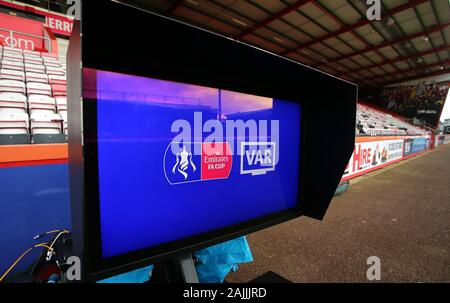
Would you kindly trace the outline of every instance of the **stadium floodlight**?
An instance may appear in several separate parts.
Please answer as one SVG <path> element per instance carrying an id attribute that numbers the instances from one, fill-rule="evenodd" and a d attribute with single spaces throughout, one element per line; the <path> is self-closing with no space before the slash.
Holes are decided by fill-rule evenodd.
<path id="1" fill-rule="evenodd" d="M 354 149 L 357 90 L 356 85 L 263 50 L 162 16 L 113 1 L 83 1 L 81 21 L 75 21 L 68 53 L 68 105 L 70 178 L 73 239 L 74 254 L 81 258 L 83 280 L 96 280 L 150 264 L 161 264 L 162 260 L 179 256 L 304 215 L 319 219 L 323 218 Z M 112 22 L 98 22 L 98 12 L 103 12 Z M 122 42 L 116 37 L 126 37 Z"/>

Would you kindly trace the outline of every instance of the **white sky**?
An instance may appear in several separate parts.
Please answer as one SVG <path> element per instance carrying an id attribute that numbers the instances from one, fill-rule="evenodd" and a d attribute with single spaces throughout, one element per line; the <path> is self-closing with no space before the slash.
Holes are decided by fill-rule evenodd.
<path id="1" fill-rule="evenodd" d="M 442 113 L 440 119 L 440 121 L 444 121 L 446 119 L 450 118 L 450 90 L 447 94 L 447 96 Z"/>

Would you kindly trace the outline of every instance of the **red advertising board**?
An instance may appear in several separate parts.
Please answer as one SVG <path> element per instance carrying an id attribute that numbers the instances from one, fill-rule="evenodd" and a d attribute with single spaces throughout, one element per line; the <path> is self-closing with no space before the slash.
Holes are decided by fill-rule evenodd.
<path id="1" fill-rule="evenodd" d="M 430 145 L 423 145 L 421 149 L 413 148 L 413 142 L 415 147 L 419 147 L 414 143 L 419 143 L 418 141 L 428 139 L 428 137 L 357 137 L 354 151 L 346 168 L 341 181 L 346 181 L 372 171 L 411 157 L 429 149 Z"/>
<path id="2" fill-rule="evenodd" d="M 73 24 L 73 19 L 70 19 L 66 17 L 48 13 L 43 12 L 44 15 L 45 13 L 46 20 L 46 24 L 53 33 L 68 36 L 70 36 L 72 30 Z"/>
<path id="3" fill-rule="evenodd" d="M 381 167 L 400 159 L 403 157 L 403 139 L 395 139 L 393 140 L 386 140 L 362 142 L 355 144 L 355 149 L 344 173 L 343 179 L 345 180 L 361 174 L 363 172 L 370 171 L 377 167 Z"/>
<path id="4" fill-rule="evenodd" d="M 7 14 L 0 13 L 0 44 L 13 47 L 30 50 L 40 49 L 44 49 L 44 38 L 43 40 L 44 33 L 43 24 L 40 22 Z"/>
<path id="5" fill-rule="evenodd" d="M 23 4 L 19 3 L 13 3 L 2 0 L 0 0 L 0 5 L 1 5 L 15 9 L 24 11 L 45 17 L 45 23 L 48 27 L 52 33 L 61 35 L 70 36 L 72 30 L 73 24 L 73 18 L 71 17 L 65 16 L 47 11 L 36 7 Z"/>

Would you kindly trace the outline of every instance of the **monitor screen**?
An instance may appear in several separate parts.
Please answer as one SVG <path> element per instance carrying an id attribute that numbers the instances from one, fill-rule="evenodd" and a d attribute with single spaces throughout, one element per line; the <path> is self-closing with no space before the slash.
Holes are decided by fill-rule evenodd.
<path id="1" fill-rule="evenodd" d="M 301 107 L 299 103 L 214 88 L 84 68 L 84 96 L 96 101 L 97 123 L 98 177 L 101 250 L 101 258 L 107 258 L 199 235 L 296 207 L 298 203 L 299 180 Z"/>

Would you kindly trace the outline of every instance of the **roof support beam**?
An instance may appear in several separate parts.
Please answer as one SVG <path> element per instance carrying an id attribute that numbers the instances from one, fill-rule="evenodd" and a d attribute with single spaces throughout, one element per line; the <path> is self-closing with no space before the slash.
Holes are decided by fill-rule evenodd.
<path id="1" fill-rule="evenodd" d="M 441 52 L 450 49 L 450 45 L 445 45 L 437 48 L 433 48 L 427 51 L 403 57 L 399 57 L 395 59 L 391 60 L 383 61 L 383 62 L 352 70 L 344 72 L 337 74 L 337 76 L 345 75 L 345 74 L 363 71 L 364 70 L 378 67 L 389 64 L 391 65 L 397 62 L 404 61 L 417 58 L 420 57 Z"/>
<path id="2" fill-rule="evenodd" d="M 281 10 L 275 14 L 255 24 L 251 27 L 243 31 L 239 34 L 234 37 L 236 39 L 241 39 L 249 34 L 262 27 L 282 17 L 308 3 L 312 1 L 310 0 L 300 0 L 289 6 Z"/>
<path id="3" fill-rule="evenodd" d="M 397 83 L 414 80 L 418 79 L 425 78 L 438 75 L 450 73 L 450 68 L 446 68 L 446 69 L 436 71 L 426 74 L 418 75 L 405 78 L 392 81 L 384 82 L 377 85 L 379 86 L 384 86 Z"/>
<path id="4" fill-rule="evenodd" d="M 185 8 L 192 11 L 210 18 L 214 18 L 213 16 L 207 13 L 196 8 L 190 6 L 186 6 Z M 282 48 L 287 49 L 281 45 L 275 43 L 275 42 L 268 39 L 255 33 L 256 36 L 261 39 L 266 41 L 267 42 Z M 314 62 L 313 64 L 317 66 L 319 62 L 318 60 L 311 57 L 311 56 L 304 55 L 302 56 Z M 359 80 L 360 77 L 355 75 L 350 75 L 348 76 L 355 80 L 353 81 L 361 81 L 359 82 L 363 83 L 365 79 Z M 236 24 L 232 24 L 224 20 L 217 19 L 219 20 L 219 21 L 232 27 L 237 27 Z M 338 69 L 331 66 L 327 66 L 327 68 L 331 69 L 333 74 L 340 72 Z M 295 61 L 299 61 L 294 59 L 293 59 Z M 226 33 L 221 33 L 224 34 Z"/>
<path id="5" fill-rule="evenodd" d="M 445 66 L 450 65 L 450 59 L 448 59 L 441 62 L 434 63 L 429 65 L 424 65 L 416 67 L 409 68 L 401 71 L 402 72 L 395 72 L 391 73 L 388 75 L 379 75 L 381 76 L 370 77 L 366 78 L 366 80 L 371 81 L 388 76 L 394 76 L 401 73 L 406 73 L 416 71 L 421 71 L 421 70 L 437 66 L 443 66 L 445 69 Z M 430 75 L 423 73 L 422 74 L 423 77 L 427 77 Z M 402 81 L 401 79 L 398 81 Z"/>
<path id="6" fill-rule="evenodd" d="M 395 44 L 411 40 L 422 36 L 429 35 L 436 32 L 440 31 L 450 25 L 450 23 L 446 23 L 439 26 L 435 27 L 413 34 L 390 41 L 382 43 L 351 53 L 333 59 L 328 63 L 331 63 L 339 61 L 350 58 L 354 56 L 361 55 L 367 52 L 376 50 Z M 318 67 L 325 64 L 321 63 L 313 67 Z"/>
<path id="7" fill-rule="evenodd" d="M 185 0 L 176 0 L 164 13 L 165 15 L 169 15 L 171 14 L 185 2 Z"/>
<path id="8" fill-rule="evenodd" d="M 342 28 L 346 26 L 346 24 L 339 18 L 321 4 L 317 2 L 312 2 L 313 5 L 323 13 L 326 15 L 336 23 Z M 350 32 L 354 38 L 355 38 L 368 48 L 370 45 L 366 40 L 361 37 L 358 33 L 353 30 L 350 31 Z M 386 60 L 387 58 L 382 54 L 378 51 L 376 51 L 376 53 L 382 60 Z M 366 57 L 367 60 L 373 64 L 375 63 L 368 57 Z M 392 66 L 395 70 L 399 70 L 399 69 L 396 65 L 392 65 Z M 358 64 L 362 69 L 363 70 L 364 68 L 360 65 L 362 64 Z M 387 71 L 383 69 L 383 71 L 387 73 Z M 355 9 L 356 10 L 359 14 L 359 11 Z M 343 74 L 345 73 L 341 73 L 339 74 Z"/>
<path id="9" fill-rule="evenodd" d="M 361 20 L 351 25 L 346 26 L 335 32 L 329 33 L 305 43 L 298 46 L 294 48 L 281 53 L 281 55 L 285 56 L 290 53 L 295 52 L 304 48 L 309 47 L 315 44 L 323 41 L 333 37 L 361 27 L 366 25 L 372 22 L 366 18 L 362 18 Z M 404 4 L 403 4 L 385 12 L 383 19 L 389 16 L 393 15 L 411 8 L 426 2 L 430 0 L 413 0 Z"/>

